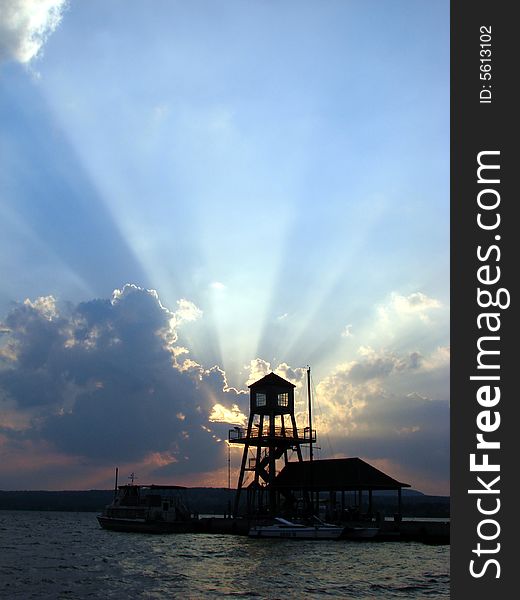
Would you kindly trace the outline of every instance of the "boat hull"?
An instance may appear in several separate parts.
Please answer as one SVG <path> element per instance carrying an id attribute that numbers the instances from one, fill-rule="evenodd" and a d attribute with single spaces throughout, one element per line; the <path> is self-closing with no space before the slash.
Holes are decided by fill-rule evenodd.
<path id="1" fill-rule="evenodd" d="M 161 534 L 168 533 L 187 533 L 195 530 L 194 526 L 188 521 L 173 521 L 169 522 L 161 521 L 151 521 L 143 519 L 130 519 L 101 516 L 97 517 L 100 526 L 104 529 L 115 531 L 145 533 L 157 533 Z"/>
<path id="2" fill-rule="evenodd" d="M 253 538 L 289 539 L 296 540 L 332 540 L 339 539 L 343 532 L 343 528 L 328 528 L 312 527 L 288 528 L 279 528 L 266 526 L 266 527 L 259 526 L 251 528 L 248 535 Z"/>

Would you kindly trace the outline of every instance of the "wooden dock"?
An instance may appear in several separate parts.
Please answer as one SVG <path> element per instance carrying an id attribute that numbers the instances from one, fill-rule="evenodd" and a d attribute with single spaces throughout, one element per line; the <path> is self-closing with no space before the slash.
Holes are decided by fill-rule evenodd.
<path id="1" fill-rule="evenodd" d="M 391 521 L 384 521 L 377 536 L 367 541 L 374 542 L 389 541 L 400 542 L 408 542 L 412 541 L 430 544 L 450 544 L 450 525 L 448 521 L 404 521 L 399 522 Z M 193 532 L 200 533 L 241 535 L 247 535 L 250 528 L 256 521 L 245 518 L 204 517 L 193 523 Z"/>

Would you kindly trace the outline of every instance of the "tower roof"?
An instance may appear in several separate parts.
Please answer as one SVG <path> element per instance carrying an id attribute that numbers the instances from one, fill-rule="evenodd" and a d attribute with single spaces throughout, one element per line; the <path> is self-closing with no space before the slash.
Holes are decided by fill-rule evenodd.
<path id="1" fill-rule="evenodd" d="M 272 372 L 247 387 L 254 389 L 258 387 L 272 386 L 281 387 L 296 387 L 295 385 Z"/>

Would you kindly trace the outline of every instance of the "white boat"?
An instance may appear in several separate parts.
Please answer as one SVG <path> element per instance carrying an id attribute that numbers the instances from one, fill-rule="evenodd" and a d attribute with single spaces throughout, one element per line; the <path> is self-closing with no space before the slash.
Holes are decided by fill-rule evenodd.
<path id="1" fill-rule="evenodd" d="M 316 519 L 316 523 L 307 524 L 295 523 L 280 517 L 276 517 L 273 524 L 265 525 L 256 525 L 250 528 L 248 537 L 263 538 L 294 539 L 314 539 L 329 540 L 338 539 L 342 534 L 344 528 L 323 522 Z"/>

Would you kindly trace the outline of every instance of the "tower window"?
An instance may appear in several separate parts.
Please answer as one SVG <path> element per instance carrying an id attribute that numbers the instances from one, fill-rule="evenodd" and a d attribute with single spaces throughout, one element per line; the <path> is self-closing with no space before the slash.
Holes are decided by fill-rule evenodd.
<path id="1" fill-rule="evenodd" d="M 266 394 L 262 393 L 256 393 L 256 405 L 257 407 L 266 406 Z"/>
<path id="2" fill-rule="evenodd" d="M 285 393 L 279 393 L 278 396 L 278 405 L 280 406 L 287 407 L 289 403 L 289 396 L 287 392 Z"/>

